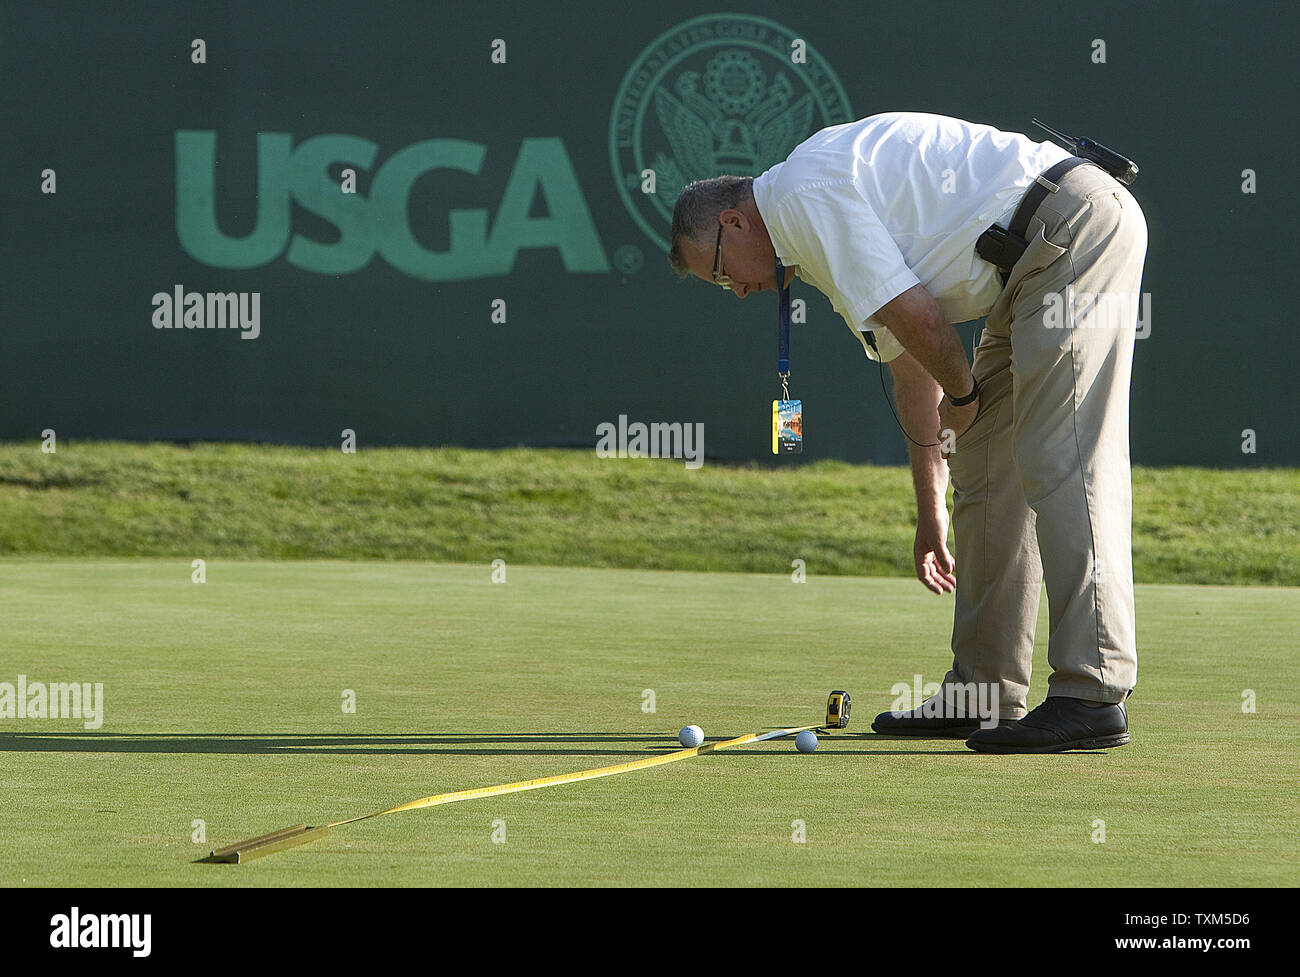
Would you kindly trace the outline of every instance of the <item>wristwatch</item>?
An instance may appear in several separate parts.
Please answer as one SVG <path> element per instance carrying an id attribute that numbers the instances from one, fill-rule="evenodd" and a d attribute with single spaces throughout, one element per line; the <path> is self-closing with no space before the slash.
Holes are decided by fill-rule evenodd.
<path id="1" fill-rule="evenodd" d="M 973 402 L 979 396 L 979 381 L 972 376 L 973 386 L 971 391 L 966 395 L 960 398 L 954 398 L 945 391 L 952 405 L 958 407 L 965 406 Z"/>

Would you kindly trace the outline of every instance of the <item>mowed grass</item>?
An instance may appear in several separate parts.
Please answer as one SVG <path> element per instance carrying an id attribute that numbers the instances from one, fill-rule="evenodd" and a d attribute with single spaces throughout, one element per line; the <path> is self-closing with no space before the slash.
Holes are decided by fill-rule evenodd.
<path id="1" fill-rule="evenodd" d="M 591 567 L 777 573 L 801 558 L 815 574 L 911 577 L 915 505 L 908 468 L 863 466 L 834 462 L 764 468 L 707 463 L 695 472 L 674 461 L 598 459 L 591 450 L 364 449 L 354 454 L 324 449 L 225 444 L 175 445 L 61 441 L 52 455 L 32 443 L 0 445 L 0 554 L 68 556 L 165 556 L 279 559 L 385 559 Z M 1300 469 L 1146 469 L 1134 471 L 1134 566 L 1139 582 L 1300 585 Z"/>
<path id="2" fill-rule="evenodd" d="M 949 662 L 950 603 L 903 579 L 739 574 L 508 566 L 506 583 L 492 584 L 489 567 L 413 563 L 209 561 L 206 584 L 193 583 L 188 559 L 0 560 L 0 680 L 103 682 L 104 727 L 87 731 L 77 719 L 0 719 L 0 886 L 860 885 L 867 886 L 1274 886 L 1300 883 L 1294 831 L 1300 776 L 1300 665 L 1294 652 L 1300 590 L 1142 585 L 1138 592 L 1141 674 L 1130 708 L 1134 742 L 1116 750 L 1043 757 L 994 757 L 968 753 L 959 741 L 884 739 L 869 733 L 871 716 L 894 703 L 893 685 L 940 679 Z M 771 727 L 820 721 L 830 688 L 854 694 L 854 723 L 806 757 L 784 740 L 595 781 L 393 815 L 339 828 L 328 838 L 242 866 L 195 864 L 211 848 L 292 824 L 335 821 L 434 793 L 597 767 L 676 749 L 675 731 L 694 721 L 714 740 Z M 1046 690 L 1045 650 L 1038 653 L 1033 704 Z M 356 714 L 341 710 L 345 689 L 356 693 Z M 1242 712 L 1251 689 L 1257 711 Z"/>

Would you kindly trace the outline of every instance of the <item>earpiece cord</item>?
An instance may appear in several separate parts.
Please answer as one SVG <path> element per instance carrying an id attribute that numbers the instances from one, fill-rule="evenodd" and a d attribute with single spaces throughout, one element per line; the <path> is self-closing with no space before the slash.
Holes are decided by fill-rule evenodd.
<path id="1" fill-rule="evenodd" d="M 899 428 L 910 441 L 919 447 L 925 448 L 938 446 L 938 442 L 927 444 L 923 444 L 913 439 L 903 426 L 899 417 L 895 410 L 884 381 L 883 363 L 877 359 L 879 369 L 882 392 Z"/>

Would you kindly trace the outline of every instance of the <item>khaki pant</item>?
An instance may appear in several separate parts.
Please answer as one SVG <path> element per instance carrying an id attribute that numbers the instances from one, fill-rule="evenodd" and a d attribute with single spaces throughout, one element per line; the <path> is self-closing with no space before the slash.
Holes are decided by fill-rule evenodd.
<path id="1" fill-rule="evenodd" d="M 952 647 L 955 661 L 944 682 L 999 682 L 1001 716 L 1016 719 L 1025 713 L 1041 584 L 1046 583 L 1050 623 L 1048 659 L 1052 671 L 1049 693 L 1105 702 L 1121 702 L 1137 681 L 1131 545 L 1131 479 L 1129 455 L 1129 388 L 1147 231 L 1143 214 L 1128 190 L 1095 166 L 1081 166 L 1066 174 L 1038 208 L 1027 232 L 1031 242 L 988 317 L 972 367 L 982 389 L 980 412 L 949 458 L 955 500 L 953 516 L 957 584 Z M 1089 314 L 1089 296 L 1103 296 Z"/>

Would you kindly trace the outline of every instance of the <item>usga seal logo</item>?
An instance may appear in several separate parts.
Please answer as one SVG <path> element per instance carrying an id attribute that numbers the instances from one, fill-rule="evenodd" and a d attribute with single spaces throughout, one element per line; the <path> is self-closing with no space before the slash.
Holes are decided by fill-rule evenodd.
<path id="1" fill-rule="evenodd" d="M 796 33 L 773 21 L 746 14 L 704 15 L 681 24 L 657 38 L 631 65 L 614 101 L 610 127 L 611 162 L 618 191 L 631 214 L 650 239 L 667 252 L 673 205 L 682 187 L 694 180 L 724 174 L 756 176 L 787 157 L 796 145 L 821 128 L 855 119 L 842 85 L 821 56 Z M 655 172 L 655 193 L 642 193 L 643 170 Z"/>

